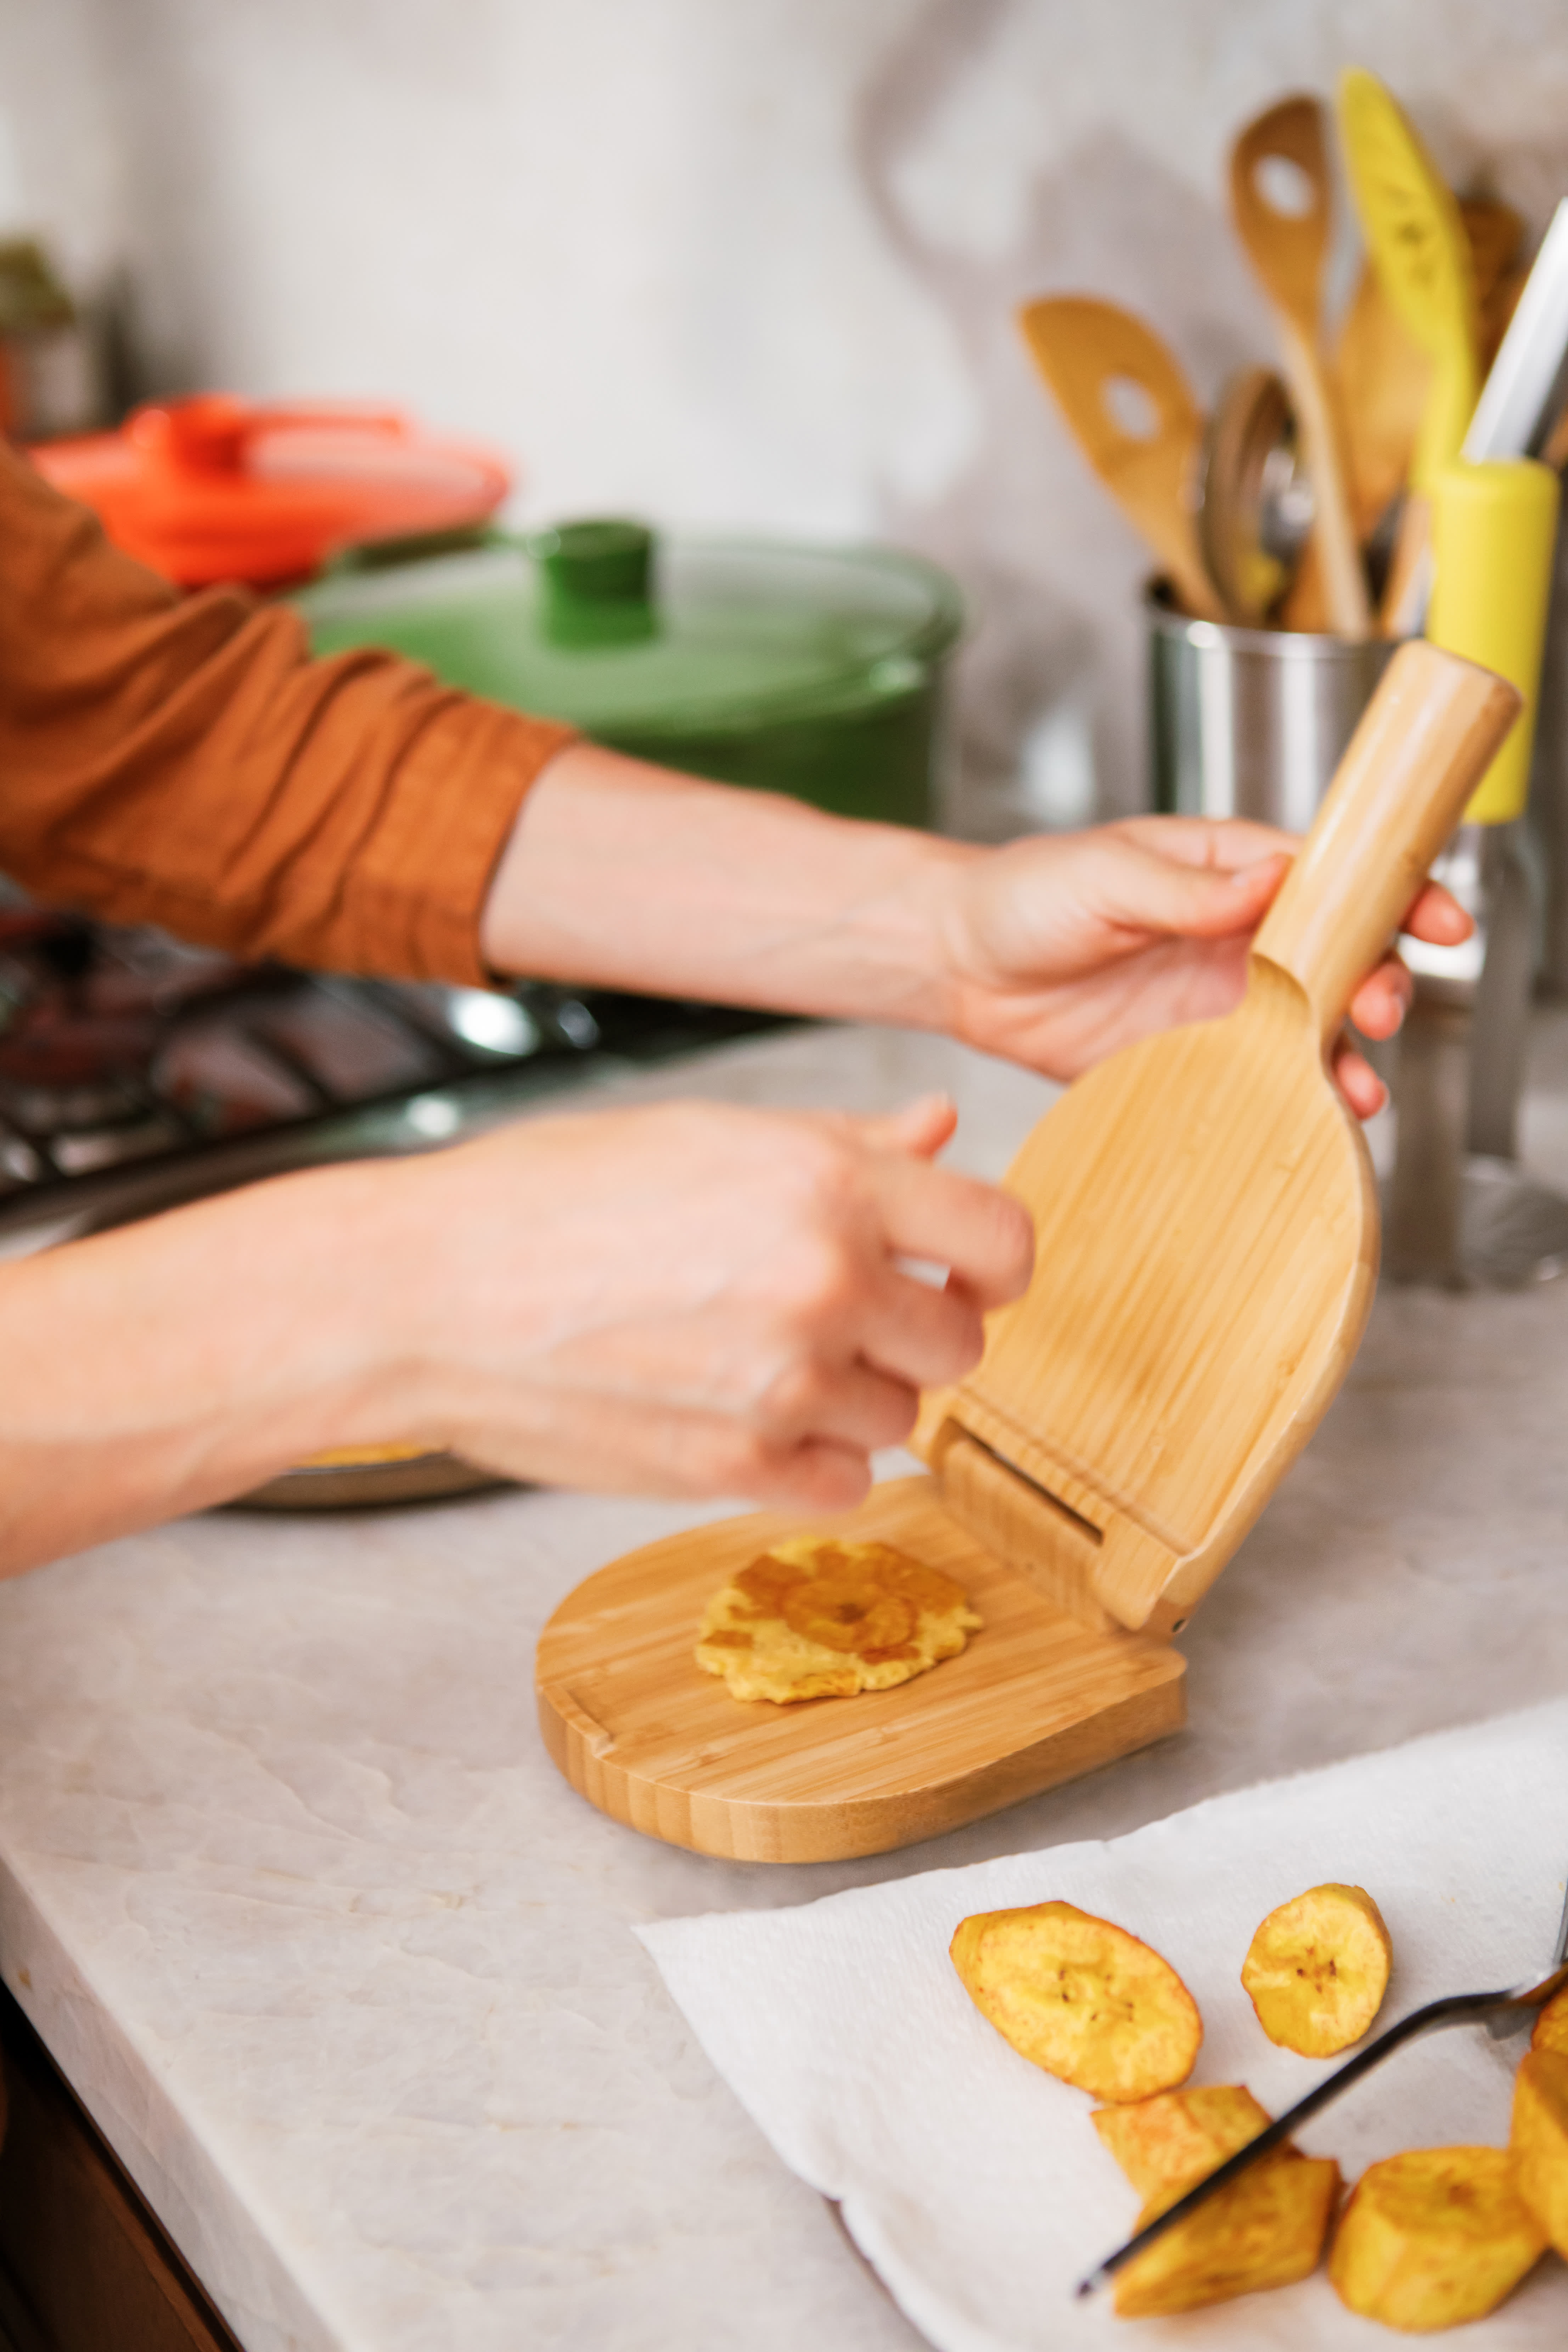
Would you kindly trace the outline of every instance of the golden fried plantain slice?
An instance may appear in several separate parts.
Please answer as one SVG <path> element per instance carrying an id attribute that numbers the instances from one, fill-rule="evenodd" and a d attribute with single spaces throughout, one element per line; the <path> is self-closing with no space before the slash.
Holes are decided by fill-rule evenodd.
<path id="1" fill-rule="evenodd" d="M 1530 2046 L 1531 2050 L 1547 2050 L 1568 2053 L 1568 1990 L 1563 1990 L 1541 2011 L 1533 2029 Z"/>
<path id="2" fill-rule="evenodd" d="M 882 1650 L 905 1643 L 914 1627 L 917 1609 L 866 1575 L 848 1571 L 812 1579 L 790 1588 L 784 1595 L 781 1612 L 786 1623 L 805 1639 L 840 1653 Z"/>
<path id="3" fill-rule="evenodd" d="M 1516 2075 L 1510 2147 L 1515 2160 L 1518 2189 L 1524 2201 L 1557 2252 L 1568 2256 L 1568 2054 L 1550 2048 L 1531 2049 Z"/>
<path id="4" fill-rule="evenodd" d="M 1261 2159 L 1229 2188 L 1218 2191 L 1189 2221 L 1177 2225 L 1118 2274 L 1114 2284 L 1114 2305 L 1119 2317 L 1167 2315 L 1295 2283 L 1316 2268 L 1342 2187 L 1339 2167 L 1332 2159 L 1310 2158 L 1290 2148 Z M 1135 2226 L 1144 2227 L 1204 2177 L 1203 2171 L 1170 2186 L 1146 2204 Z"/>
<path id="5" fill-rule="evenodd" d="M 892 1687 L 962 1652 L 981 1622 L 955 1580 L 886 1545 L 804 1537 L 785 1539 L 731 1577 L 708 1604 L 699 1633 L 695 1662 L 706 1671 L 722 1677 L 737 1700 L 784 1703 Z"/>
<path id="6" fill-rule="evenodd" d="M 942 1612 L 964 1606 L 968 1595 L 955 1580 L 881 1543 L 859 1546 L 862 1566 L 885 1591 L 912 1602 L 916 1608 Z"/>
<path id="7" fill-rule="evenodd" d="M 1265 2032 L 1273 2042 L 1308 2057 L 1328 2057 L 1361 2040 L 1379 2011 L 1389 1978 L 1391 1938 L 1374 1900 L 1361 1887 L 1328 1883 L 1310 1890 L 1269 1913 L 1255 1933 L 1240 1975 Z"/>
<path id="8" fill-rule="evenodd" d="M 1408 2332 L 1432 2331 L 1478 2319 L 1493 2311 L 1522 2279 L 1544 2250 L 1547 2236 L 1521 2198 L 1509 2152 L 1478 2146 L 1411 2150 L 1375 2164 L 1362 2177 L 1342 2213 L 1330 2254 L 1329 2277 L 1344 2305 L 1358 2315 Z"/>
<path id="9" fill-rule="evenodd" d="M 731 1581 L 745 1599 L 764 1613 L 776 1613 L 788 1590 L 809 1580 L 810 1571 L 806 1568 L 765 1553 L 747 1568 L 736 1573 Z"/>
<path id="10" fill-rule="evenodd" d="M 1100 2139 L 1140 2195 L 1149 2200 L 1178 2180 L 1185 2187 L 1203 2178 L 1264 2129 L 1272 2118 L 1247 2088 L 1239 2085 L 1205 2085 L 1165 2092 L 1131 2105 L 1099 2108 L 1090 2118 Z"/>
<path id="11" fill-rule="evenodd" d="M 1203 2036 L 1198 2008 L 1175 1971 L 1152 1948 L 1126 1931 L 1062 1901 L 972 1916 L 961 1923 L 952 1941 L 951 1957 L 970 1997 L 992 2024 L 1033 2064 L 1106 2101 L 1119 2104 L 1141 2100 L 1182 2083 L 1191 2072 Z"/>

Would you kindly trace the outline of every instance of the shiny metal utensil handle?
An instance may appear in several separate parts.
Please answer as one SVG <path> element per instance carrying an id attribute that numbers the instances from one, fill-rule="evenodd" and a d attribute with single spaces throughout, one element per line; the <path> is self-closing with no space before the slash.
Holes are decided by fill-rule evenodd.
<path id="1" fill-rule="evenodd" d="M 1399 2048 L 1427 2034 L 1467 2023 L 1481 2023 L 1499 2040 L 1522 2030 L 1555 1993 L 1568 1988 L 1568 1906 L 1566 1902 L 1553 1971 L 1538 1984 L 1505 1990 L 1447 1997 L 1424 2006 L 1384 2032 L 1110 2256 L 1079 2284 L 1077 2294 L 1084 2297 L 1107 2285 L 1122 2268 L 1267 2155 L 1282 2146 L 1293 2132 Z"/>
<path id="2" fill-rule="evenodd" d="M 1480 394 L 1462 445 L 1462 456 L 1470 462 L 1531 454 L 1550 419 L 1551 402 L 1568 348 L 1568 199 L 1563 200 L 1553 215 Z"/>

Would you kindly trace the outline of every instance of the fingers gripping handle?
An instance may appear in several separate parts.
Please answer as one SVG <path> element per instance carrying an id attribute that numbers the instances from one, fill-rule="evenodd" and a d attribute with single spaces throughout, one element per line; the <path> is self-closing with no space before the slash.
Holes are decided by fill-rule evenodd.
<path id="1" fill-rule="evenodd" d="M 1289 972 L 1307 994 L 1325 1044 L 1339 1031 L 1356 985 L 1384 950 L 1521 706 L 1515 689 L 1491 673 L 1417 640 L 1395 652 L 1343 758 L 1310 831 L 1254 942 L 1254 954 Z"/>

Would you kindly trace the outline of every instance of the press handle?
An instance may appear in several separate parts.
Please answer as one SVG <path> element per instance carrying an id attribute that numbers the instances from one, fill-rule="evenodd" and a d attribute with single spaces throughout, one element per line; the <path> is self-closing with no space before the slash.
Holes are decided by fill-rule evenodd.
<path id="1" fill-rule="evenodd" d="M 1308 996 L 1325 1046 L 1339 1031 L 1356 985 L 1384 951 L 1521 706 L 1514 688 L 1486 669 L 1417 640 L 1395 652 L 1352 738 L 1307 838 L 1254 942 L 1253 954 L 1290 973 Z"/>

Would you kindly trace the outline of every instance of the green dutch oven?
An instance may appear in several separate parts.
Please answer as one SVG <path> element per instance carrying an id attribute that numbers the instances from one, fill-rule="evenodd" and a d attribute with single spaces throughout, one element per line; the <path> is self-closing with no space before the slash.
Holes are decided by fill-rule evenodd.
<path id="1" fill-rule="evenodd" d="M 317 653 L 380 646 L 421 661 L 448 683 L 514 708 L 570 721 L 597 741 L 649 761 L 742 785 L 788 793 L 835 813 L 923 826 L 936 815 L 942 671 L 963 622 L 957 587 L 937 567 L 897 550 L 659 537 L 635 521 L 574 521 L 523 538 L 491 531 L 479 543 L 366 548 L 297 596 Z"/>

